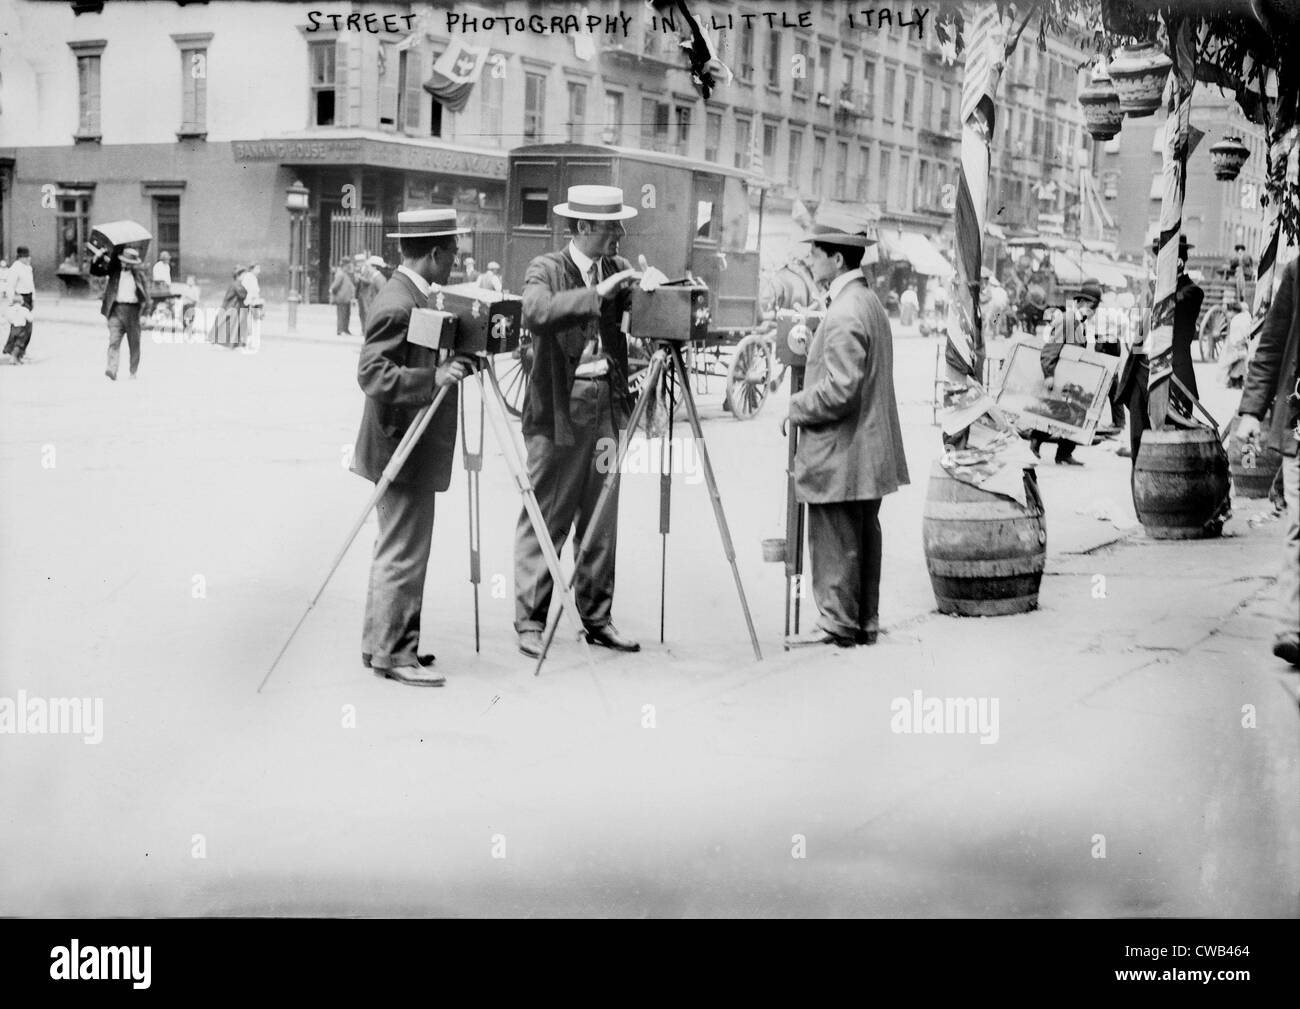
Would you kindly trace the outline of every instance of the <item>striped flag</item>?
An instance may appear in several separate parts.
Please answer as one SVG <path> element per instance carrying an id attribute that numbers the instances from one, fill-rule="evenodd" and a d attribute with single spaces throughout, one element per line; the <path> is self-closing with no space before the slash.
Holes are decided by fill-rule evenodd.
<path id="1" fill-rule="evenodd" d="M 990 143 L 995 127 L 994 94 L 1003 69 L 1005 33 L 994 4 L 981 4 L 977 9 L 965 50 L 966 64 L 960 111 L 962 122 L 960 170 L 955 215 L 955 289 L 949 302 L 945 412 L 953 412 L 960 401 L 964 414 L 970 410 L 968 389 L 982 378 L 982 346 L 979 291 L 982 260 L 982 242 L 986 224 L 990 166 Z"/>
<path id="2" fill-rule="evenodd" d="M 445 108 L 453 113 L 462 111 L 468 102 L 469 96 L 482 71 L 489 54 L 490 49 L 470 46 L 454 38 L 448 48 L 434 63 L 432 78 L 423 84 L 424 89 L 440 101 Z"/>

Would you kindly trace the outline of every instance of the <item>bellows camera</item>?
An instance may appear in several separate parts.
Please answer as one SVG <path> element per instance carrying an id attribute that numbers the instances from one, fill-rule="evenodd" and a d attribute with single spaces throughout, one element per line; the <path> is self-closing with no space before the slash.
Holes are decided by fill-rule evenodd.
<path id="1" fill-rule="evenodd" d="M 666 284 L 648 292 L 637 286 L 633 288 L 630 316 L 629 336 L 648 341 L 662 340 L 676 342 L 702 341 L 707 337 L 710 318 L 708 287 L 683 284 Z"/>
<path id="2" fill-rule="evenodd" d="M 775 346 L 778 361 L 789 366 L 805 366 L 809 344 L 823 316 L 821 313 L 812 313 L 800 312 L 788 309 L 779 309 L 776 315 L 777 328 Z"/>
<path id="3" fill-rule="evenodd" d="M 519 347 L 522 303 L 520 298 L 485 289 L 470 283 L 439 288 L 430 295 L 428 308 L 412 310 L 407 338 L 410 342 L 427 348 L 474 356 L 493 355 L 513 351 Z"/>

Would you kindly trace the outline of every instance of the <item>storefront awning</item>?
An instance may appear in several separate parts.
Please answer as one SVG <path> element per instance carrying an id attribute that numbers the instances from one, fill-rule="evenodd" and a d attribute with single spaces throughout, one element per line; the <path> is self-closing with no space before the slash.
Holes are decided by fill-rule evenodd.
<path id="1" fill-rule="evenodd" d="M 1052 267 L 1059 284 L 1074 287 L 1080 285 L 1087 277 L 1080 262 L 1063 252 L 1055 252 L 1052 256 Z"/>
<path id="2" fill-rule="evenodd" d="M 1119 289 L 1128 288 L 1128 277 L 1110 262 L 1094 254 L 1085 254 L 1082 259 L 1082 265 L 1084 269 L 1090 276 L 1095 278 L 1105 287 Z"/>
<path id="3" fill-rule="evenodd" d="M 881 250 L 890 259 L 908 261 L 916 272 L 927 275 L 946 279 L 954 273 L 954 269 L 926 236 L 915 232 L 882 229 L 879 234 Z"/>

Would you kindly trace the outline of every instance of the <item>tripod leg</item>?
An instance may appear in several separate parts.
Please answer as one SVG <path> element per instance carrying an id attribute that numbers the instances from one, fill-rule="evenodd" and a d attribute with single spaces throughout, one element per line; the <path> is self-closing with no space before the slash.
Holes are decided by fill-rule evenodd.
<path id="1" fill-rule="evenodd" d="M 532 525 L 554 584 L 561 591 L 561 609 L 568 611 L 578 627 L 582 627 L 581 616 L 569 583 L 564 577 L 560 562 L 534 490 L 527 476 L 527 472 L 507 423 L 503 419 L 507 412 L 504 398 L 494 372 L 489 367 L 486 372 L 497 410 L 487 414 L 506 459 L 507 465 L 521 494 L 524 506 Z M 584 640 L 588 662 L 595 662 L 590 647 Z M 478 376 L 483 389 L 482 371 Z"/>
<path id="2" fill-rule="evenodd" d="M 480 477 L 482 468 L 484 407 L 482 386 L 480 385 L 479 403 L 480 407 L 475 450 L 471 450 L 469 430 L 466 421 L 465 396 L 460 398 L 462 453 L 464 465 L 467 474 L 468 514 L 470 557 L 470 580 L 473 587 L 474 609 L 475 645 L 476 654 L 480 652 L 481 639 L 480 622 L 479 591 L 481 579 L 481 534 Z"/>
<path id="3" fill-rule="evenodd" d="M 623 464 L 629 445 L 631 434 L 636 431 L 647 408 L 649 400 L 663 373 L 666 362 L 665 352 L 661 348 L 651 357 L 645 381 L 628 422 L 627 428 L 619 440 L 619 447 L 613 468 L 606 478 L 589 521 L 587 532 L 581 543 L 575 547 L 574 575 L 569 584 L 571 590 L 582 560 L 589 547 Z M 541 651 L 534 674 L 539 674 L 547 655 L 555 633 L 558 617 L 549 613 Z"/>
<path id="4" fill-rule="evenodd" d="M 671 479 L 673 452 L 672 439 L 672 414 L 675 406 L 669 394 L 668 398 L 668 421 L 661 443 L 660 506 L 661 568 L 660 631 L 660 644 L 665 643 L 666 595 L 666 551 L 670 526 L 671 490 Z"/>
<path id="5" fill-rule="evenodd" d="M 802 580 L 804 540 L 804 509 L 797 499 L 794 477 L 798 443 L 799 429 L 792 425 L 789 430 L 787 482 L 786 563 L 786 634 L 791 634 L 791 611 L 793 607 L 793 633 L 799 632 L 801 602 L 803 587 Z M 791 380 L 791 391 L 794 395 L 803 389 L 804 368 L 792 365 Z"/>
<path id="6" fill-rule="evenodd" d="M 679 347 L 675 344 L 670 346 L 673 363 L 683 381 L 685 403 L 693 434 L 698 443 L 699 455 L 709 490 L 725 554 L 730 565 L 756 659 L 763 659 L 736 562 L 736 557 L 704 438 L 697 408 L 689 386 Z"/>
<path id="7" fill-rule="evenodd" d="M 299 630 L 323 593 L 325 589 L 369 515 L 376 506 L 400 471 L 415 444 L 423 434 L 445 398 L 449 387 L 443 387 L 438 390 L 432 403 L 418 414 L 399 443 L 383 472 L 364 508 L 352 527 L 320 586 L 269 668 L 257 690 L 261 692 L 290 646 Z"/>

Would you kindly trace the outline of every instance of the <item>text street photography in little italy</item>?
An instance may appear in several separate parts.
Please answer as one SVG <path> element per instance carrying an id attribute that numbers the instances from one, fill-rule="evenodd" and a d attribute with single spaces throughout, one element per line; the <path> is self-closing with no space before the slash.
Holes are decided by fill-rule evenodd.
<path id="1" fill-rule="evenodd" d="M 1189 944 L 1173 923 L 1211 920 L 1215 950 L 1248 945 L 1229 925 L 1300 917 L 1300 60 L 1300 6 L 1283 0 L 942 0 L 885 4 L 703 0 L 356 2 L 221 0 L 8 0 L 0 8 L 0 481 L 6 488 L 0 537 L 0 918 L 121 922 L 122 933 L 63 927 L 33 970 L 55 987 L 172 990 L 180 962 L 161 944 L 202 920 L 435 917 L 1093 919 L 1118 929 L 1104 954 L 1061 952 L 1078 976 L 1249 984 L 1269 973 L 1228 953 L 1126 954 Z"/>

